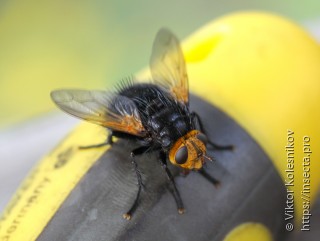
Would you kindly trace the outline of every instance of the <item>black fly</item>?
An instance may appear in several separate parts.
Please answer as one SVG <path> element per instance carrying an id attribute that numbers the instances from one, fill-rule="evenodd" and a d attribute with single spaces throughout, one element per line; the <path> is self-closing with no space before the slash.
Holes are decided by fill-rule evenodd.
<path id="1" fill-rule="evenodd" d="M 129 220 L 136 209 L 143 184 L 136 160 L 136 156 L 152 151 L 157 151 L 160 163 L 172 185 L 174 197 L 180 214 L 184 213 L 184 207 L 178 190 L 175 184 L 174 179 L 167 166 L 167 160 L 185 171 L 196 170 L 212 183 L 218 185 L 219 181 L 207 174 L 203 169 L 203 165 L 206 160 L 212 161 L 206 154 L 206 148 L 208 144 L 217 149 L 230 149 L 230 146 L 221 147 L 208 140 L 199 117 L 196 113 L 189 110 L 189 97 L 188 80 L 185 62 L 178 40 L 169 30 L 161 29 L 158 33 L 154 42 L 150 64 L 152 79 L 151 83 L 135 83 L 131 81 L 124 82 L 116 93 L 103 91 L 91 91 L 71 89 L 52 91 L 51 97 L 58 107 L 69 114 L 79 118 L 108 128 L 111 132 L 106 143 L 83 148 L 96 147 L 107 144 L 112 144 L 112 137 L 129 138 L 135 140 L 141 146 L 131 151 L 131 159 L 138 181 L 138 190 L 136 198 L 132 206 L 122 217 Z"/>

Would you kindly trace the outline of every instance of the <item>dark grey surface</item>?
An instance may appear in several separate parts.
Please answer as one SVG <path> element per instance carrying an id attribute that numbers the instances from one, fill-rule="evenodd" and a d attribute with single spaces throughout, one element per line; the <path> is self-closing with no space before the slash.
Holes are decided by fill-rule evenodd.
<path id="1" fill-rule="evenodd" d="M 269 227 L 276 241 L 282 239 L 285 234 L 284 213 L 286 197 L 285 189 L 281 180 L 271 162 L 263 151 L 257 144 L 241 127 L 219 110 L 197 98 L 191 97 L 191 108 L 199 113 L 211 139 L 220 144 L 235 144 L 235 151 L 209 151 L 217 159 L 217 163 L 207 163 L 207 170 L 221 181 L 221 185 L 219 189 L 214 188 L 210 183 L 197 173 L 193 172 L 186 177 L 176 176 L 176 182 L 186 208 L 186 214 L 178 215 L 173 197 L 166 187 L 167 181 L 164 173 L 157 161 L 154 154 L 147 154 L 138 158 L 138 164 L 142 171 L 146 188 L 142 195 L 141 202 L 131 221 L 124 220 L 121 215 L 127 211 L 134 199 L 137 191 L 136 178 L 129 159 L 129 153 L 134 148 L 132 143 L 122 140 L 116 143 L 88 172 L 63 204 L 37 240 L 41 241 L 54 240 L 94 241 L 105 240 L 109 241 L 118 240 L 125 241 L 174 240 L 192 241 L 222 240 L 231 229 L 243 222 L 259 222 Z M 171 166 L 174 173 L 178 174 L 177 169 Z"/>

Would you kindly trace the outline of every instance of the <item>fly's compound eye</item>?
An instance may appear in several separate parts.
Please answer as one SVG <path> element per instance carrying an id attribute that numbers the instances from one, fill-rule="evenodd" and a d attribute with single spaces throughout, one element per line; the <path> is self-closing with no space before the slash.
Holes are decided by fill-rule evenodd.
<path id="1" fill-rule="evenodd" d="M 205 134 L 201 133 L 197 134 L 196 138 L 200 140 L 200 141 L 204 143 L 204 145 L 206 145 L 208 141 L 208 140 Z"/>
<path id="2" fill-rule="evenodd" d="M 187 161 L 188 157 L 188 150 L 186 146 L 183 146 L 179 148 L 175 155 L 175 160 L 177 164 L 183 164 Z"/>

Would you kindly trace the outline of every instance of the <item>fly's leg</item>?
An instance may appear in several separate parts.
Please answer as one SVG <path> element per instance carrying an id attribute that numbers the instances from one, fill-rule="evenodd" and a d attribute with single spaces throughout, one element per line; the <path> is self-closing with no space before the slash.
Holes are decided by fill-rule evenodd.
<path id="1" fill-rule="evenodd" d="M 220 150 L 233 150 L 234 148 L 234 146 L 232 145 L 220 145 L 216 144 L 210 140 L 208 140 L 208 144 L 211 146 L 212 146 L 213 149 Z"/>
<path id="2" fill-rule="evenodd" d="M 175 184 L 174 178 L 173 177 L 170 171 L 167 166 L 166 161 L 166 155 L 164 152 L 160 151 L 160 159 L 159 159 L 161 167 L 163 168 L 166 173 L 168 179 L 173 188 L 173 195 L 177 205 L 178 212 L 179 214 L 183 214 L 185 211 L 183 203 L 179 192 Z"/>
<path id="3" fill-rule="evenodd" d="M 211 183 L 217 188 L 220 186 L 220 181 L 215 178 L 209 174 L 202 168 L 198 170 L 199 175 L 200 174 L 207 180 Z"/>
<path id="4" fill-rule="evenodd" d="M 225 145 L 225 146 L 217 144 L 213 142 L 212 142 L 209 138 L 207 142 L 213 149 L 220 150 L 233 150 L 234 146 L 232 145 Z M 202 133 L 206 134 L 206 132 L 204 128 L 203 124 L 200 117 L 199 116 L 196 112 L 192 112 L 191 115 L 193 120 L 196 120 L 198 122 L 200 129 Z"/>
<path id="5" fill-rule="evenodd" d="M 139 203 L 139 199 L 142 187 L 143 187 L 143 184 L 141 174 L 138 168 L 137 161 L 136 163 L 135 156 L 140 155 L 146 152 L 149 148 L 149 146 L 144 146 L 137 148 L 130 152 L 131 160 L 131 162 L 135 171 L 138 183 L 138 191 L 135 199 L 134 202 L 129 210 L 129 211 L 124 214 L 123 213 L 123 218 L 130 220 L 133 214 L 137 208 Z"/>
<path id="6" fill-rule="evenodd" d="M 80 146 L 77 148 L 82 149 L 86 149 L 97 148 L 108 145 L 112 145 L 113 143 L 113 138 L 112 140 L 113 135 L 112 131 L 111 131 L 107 138 L 107 140 L 105 142 L 97 144 L 85 146 Z"/>

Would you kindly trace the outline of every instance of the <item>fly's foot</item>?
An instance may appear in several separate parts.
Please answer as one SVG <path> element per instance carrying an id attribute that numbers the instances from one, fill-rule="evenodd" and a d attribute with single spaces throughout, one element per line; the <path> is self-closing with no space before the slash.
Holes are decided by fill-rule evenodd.
<path id="1" fill-rule="evenodd" d="M 130 219 L 131 221 L 131 215 L 129 213 L 125 213 L 124 215 L 123 213 L 123 218 L 129 221 Z"/>
<path id="2" fill-rule="evenodd" d="M 178 213 L 180 214 L 184 214 L 185 213 L 185 209 L 183 208 L 178 208 Z"/>
<path id="3" fill-rule="evenodd" d="M 212 184 L 216 187 L 215 188 L 219 189 L 221 185 L 222 184 L 218 181 Z"/>

